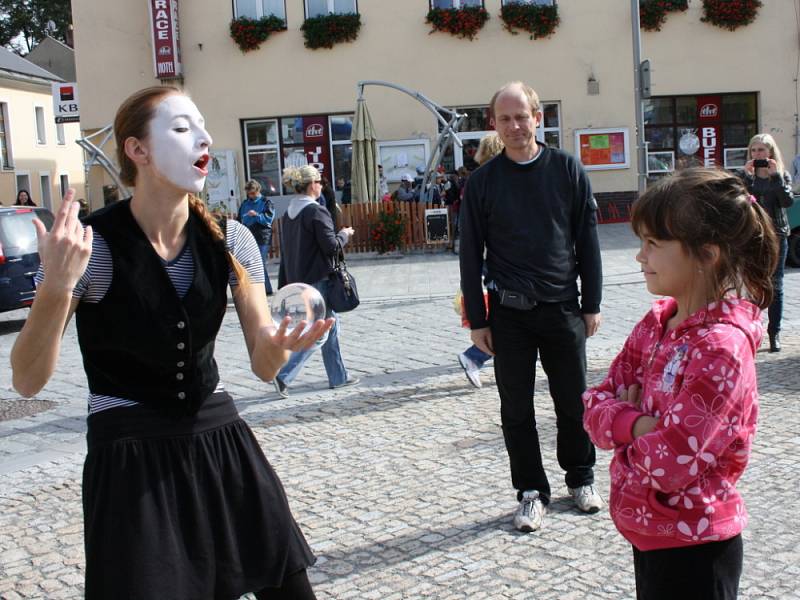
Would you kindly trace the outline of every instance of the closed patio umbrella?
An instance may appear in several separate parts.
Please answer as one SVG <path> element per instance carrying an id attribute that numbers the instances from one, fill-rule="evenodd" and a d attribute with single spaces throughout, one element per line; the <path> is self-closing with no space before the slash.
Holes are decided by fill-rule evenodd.
<path id="1" fill-rule="evenodd" d="M 360 97 L 357 101 L 353 127 L 351 136 L 352 144 L 351 181 L 353 200 L 357 202 L 376 202 L 380 200 L 378 165 L 377 138 L 364 97 Z"/>

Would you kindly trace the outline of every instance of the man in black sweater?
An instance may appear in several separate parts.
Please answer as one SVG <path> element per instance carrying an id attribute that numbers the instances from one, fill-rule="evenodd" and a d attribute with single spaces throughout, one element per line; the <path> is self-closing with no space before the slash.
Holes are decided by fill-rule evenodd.
<path id="1" fill-rule="evenodd" d="M 585 339 L 596 332 L 600 323 L 602 268 L 596 228 L 596 205 L 588 179 L 579 161 L 570 155 L 537 142 L 534 136 L 542 115 L 535 91 L 519 81 L 502 86 L 491 101 L 492 122 L 506 150 L 471 174 L 466 186 L 460 213 L 460 263 L 463 294 L 473 342 L 484 351 L 495 356 L 494 367 L 501 404 L 501 421 L 519 506 L 513 524 L 520 531 L 538 530 L 550 498 L 550 486 L 542 462 L 533 402 L 536 360 L 538 355 L 547 376 L 557 418 L 557 459 L 566 473 L 565 482 L 579 509 L 594 514 L 603 504 L 594 486 L 595 450 L 582 426 L 583 405 L 580 397 L 586 387 Z M 485 308 L 481 280 L 485 250 L 490 311 Z M 580 304 L 577 278 L 581 279 Z"/>

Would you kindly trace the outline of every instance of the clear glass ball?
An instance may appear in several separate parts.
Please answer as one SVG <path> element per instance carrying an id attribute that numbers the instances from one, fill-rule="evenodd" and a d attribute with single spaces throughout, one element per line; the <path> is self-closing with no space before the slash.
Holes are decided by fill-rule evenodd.
<path id="1" fill-rule="evenodd" d="M 288 326 L 288 331 L 292 331 L 300 321 L 305 320 L 308 328 L 317 320 L 324 319 L 326 311 L 324 299 L 318 290 L 310 285 L 302 283 L 293 283 L 280 288 L 269 300 L 271 314 L 275 325 L 279 326 L 285 317 L 291 317 L 291 321 Z"/>

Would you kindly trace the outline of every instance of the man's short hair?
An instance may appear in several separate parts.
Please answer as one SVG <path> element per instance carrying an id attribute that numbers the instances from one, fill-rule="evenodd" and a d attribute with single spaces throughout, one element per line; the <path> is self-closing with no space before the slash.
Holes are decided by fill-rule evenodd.
<path id="1" fill-rule="evenodd" d="M 494 119 L 494 109 L 497 98 L 503 93 L 513 88 L 519 88 L 519 89 L 528 101 L 531 111 L 533 115 L 540 111 L 541 106 L 538 95 L 534 89 L 521 81 L 513 81 L 507 83 L 497 90 L 491 99 L 489 107 L 489 115 L 490 119 Z"/>

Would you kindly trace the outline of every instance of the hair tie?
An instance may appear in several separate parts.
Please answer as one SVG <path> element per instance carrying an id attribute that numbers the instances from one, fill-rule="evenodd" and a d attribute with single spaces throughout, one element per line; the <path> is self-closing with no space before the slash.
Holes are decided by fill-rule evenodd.
<path id="1" fill-rule="evenodd" d="M 757 200 L 755 196 L 751 194 L 749 194 L 748 199 L 751 204 L 756 204 L 757 202 Z"/>

